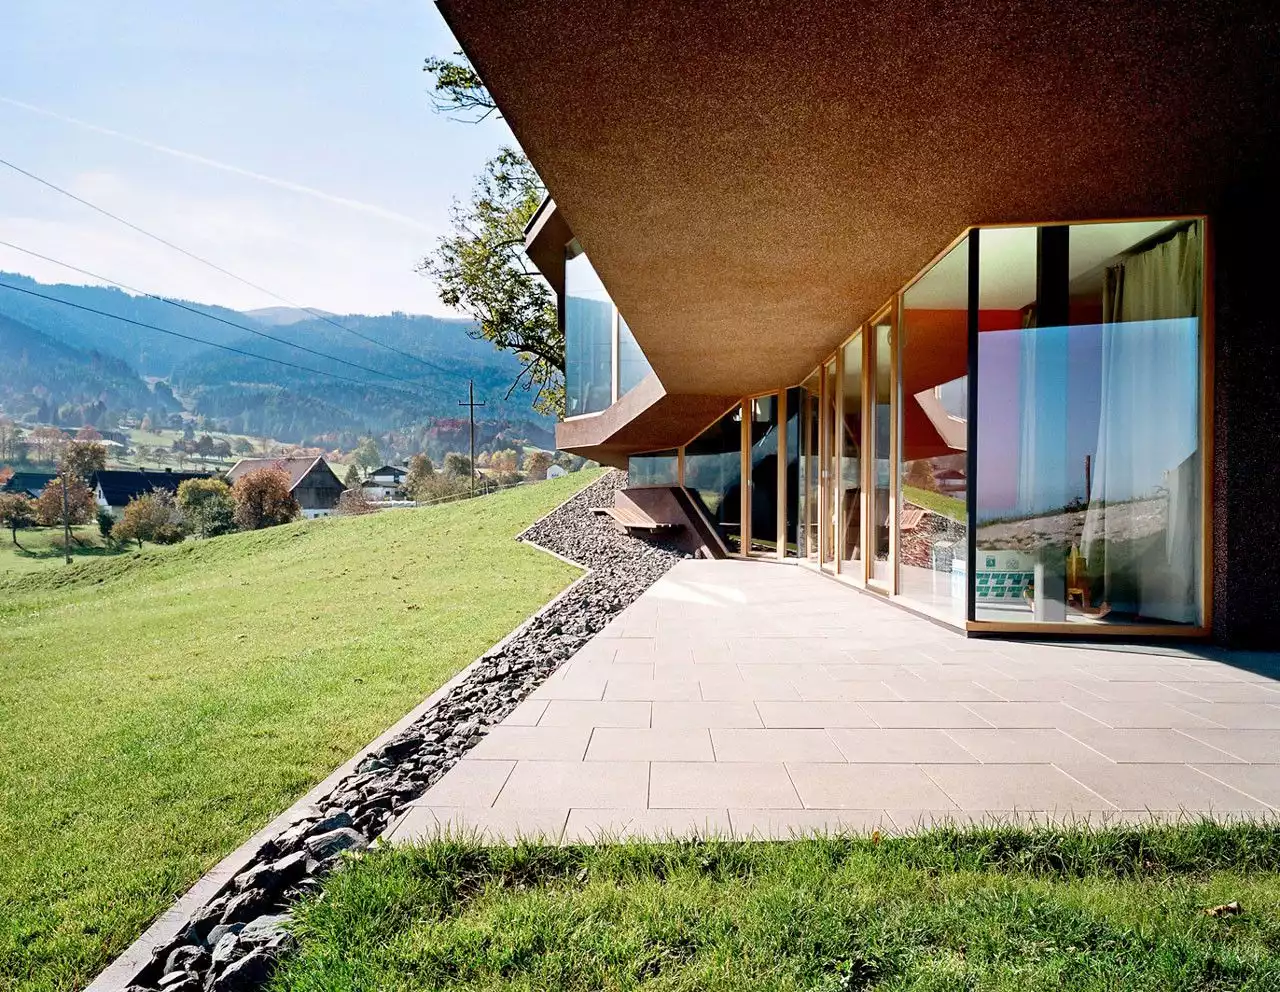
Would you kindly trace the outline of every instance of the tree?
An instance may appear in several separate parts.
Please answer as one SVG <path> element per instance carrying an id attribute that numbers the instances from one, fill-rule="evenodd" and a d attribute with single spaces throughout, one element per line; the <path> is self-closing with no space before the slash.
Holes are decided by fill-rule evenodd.
<path id="1" fill-rule="evenodd" d="M 66 443 L 59 464 L 59 472 L 86 481 L 96 472 L 104 470 L 106 465 L 106 448 L 96 441 L 76 439 Z"/>
<path id="2" fill-rule="evenodd" d="M 511 475 L 517 472 L 519 465 L 519 456 L 515 450 L 510 448 L 494 452 L 490 462 L 492 470 L 499 475 Z"/>
<path id="3" fill-rule="evenodd" d="M 75 441 L 84 442 L 100 442 L 103 438 L 100 432 L 92 426 L 86 424 L 79 429 L 75 436 Z"/>
<path id="4" fill-rule="evenodd" d="M 445 457 L 443 465 L 443 470 L 446 475 L 456 478 L 467 478 L 471 475 L 470 463 L 468 457 L 458 452 L 448 452 Z"/>
<path id="5" fill-rule="evenodd" d="M 548 469 L 553 463 L 551 454 L 545 451 L 535 451 L 528 454 L 525 459 L 523 469 L 528 479 L 538 481 L 546 479 Z"/>
<path id="6" fill-rule="evenodd" d="M 371 435 L 362 440 L 353 453 L 353 463 L 366 471 L 380 467 L 384 461 L 377 442 Z"/>
<path id="7" fill-rule="evenodd" d="M 205 462 L 214 454 L 215 448 L 215 442 L 212 436 L 206 433 L 202 435 L 195 443 L 194 453 L 198 456 Z"/>
<path id="8" fill-rule="evenodd" d="M 12 544 L 16 547 L 22 548 L 16 537 L 17 529 L 31 526 L 37 522 L 37 508 L 35 502 L 24 494 L 0 492 L 0 525 L 10 528 Z"/>
<path id="9" fill-rule="evenodd" d="M 25 432 L 11 419 L 4 417 L 0 417 L 0 460 L 9 461 L 18 461 L 24 453 L 24 444 Z"/>
<path id="10" fill-rule="evenodd" d="M 291 492 L 289 475 L 282 467 L 265 467 L 247 473 L 236 480 L 231 492 L 235 501 L 234 521 L 241 530 L 254 530 L 286 523 L 296 519 L 301 513 L 301 508 Z"/>
<path id="11" fill-rule="evenodd" d="M 94 494 L 82 479 L 76 476 L 67 475 L 67 512 L 65 521 L 63 510 L 62 477 L 55 477 L 47 484 L 36 503 L 38 522 L 44 526 L 77 525 L 87 523 L 95 518 L 97 503 Z"/>
<path id="12" fill-rule="evenodd" d="M 435 476 L 434 467 L 429 457 L 424 454 L 416 454 L 409 459 L 408 470 L 404 484 L 404 489 L 413 500 L 423 499 L 417 494 L 432 483 Z"/>
<path id="13" fill-rule="evenodd" d="M 145 432 L 153 432 L 153 422 L 150 414 L 143 415 L 140 425 L 140 429 Z"/>
<path id="14" fill-rule="evenodd" d="M 353 464 L 348 467 L 344 480 L 344 484 L 348 490 L 360 488 L 362 479 L 359 467 Z"/>
<path id="15" fill-rule="evenodd" d="M 55 427 L 47 426 L 39 426 L 32 430 L 29 437 L 29 443 L 35 454 L 37 462 L 52 462 L 57 460 L 68 440 L 65 434 Z"/>
<path id="16" fill-rule="evenodd" d="M 336 512 L 340 515 L 347 516 L 364 515 L 378 511 L 368 498 L 363 489 L 358 487 L 349 489 L 342 493 L 339 499 Z"/>
<path id="17" fill-rule="evenodd" d="M 252 455 L 255 449 L 252 443 L 247 438 L 239 437 L 232 443 L 232 448 L 235 454 L 243 456 Z"/>
<path id="18" fill-rule="evenodd" d="M 543 413 L 561 413 L 564 403 L 564 336 L 559 326 L 553 294 L 538 272 L 529 264 L 524 251 L 524 229 L 546 195 L 545 185 L 521 151 L 507 147 L 486 164 L 466 205 L 455 203 L 451 213 L 453 234 L 440 239 L 434 252 L 421 262 L 418 269 L 435 279 L 443 303 L 470 315 L 477 322 L 471 336 L 492 342 L 498 348 L 516 353 L 525 366 L 512 385 L 536 390 L 533 406 Z M 439 113 L 479 112 L 481 120 L 497 109 L 475 70 L 464 60 L 430 58 L 423 67 L 434 78 L 434 103 Z"/>
<path id="19" fill-rule="evenodd" d="M 235 514 L 236 506 L 231 487 L 221 479 L 187 479 L 178 486 L 176 504 L 188 526 L 201 538 L 220 536 L 235 530 Z"/>
<path id="20" fill-rule="evenodd" d="M 136 541 L 141 549 L 144 541 L 161 544 L 179 543 L 185 536 L 173 495 L 166 490 L 154 490 L 133 498 L 125 507 L 121 516 L 112 529 L 112 538 L 121 542 Z"/>

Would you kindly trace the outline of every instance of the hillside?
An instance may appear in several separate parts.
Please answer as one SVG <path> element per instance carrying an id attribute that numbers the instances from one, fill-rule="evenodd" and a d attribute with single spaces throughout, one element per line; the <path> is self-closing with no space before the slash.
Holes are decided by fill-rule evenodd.
<path id="1" fill-rule="evenodd" d="M 0 767 L 5 768 L 0 810 L 0 990 L 80 989 L 205 871 L 569 583 L 577 569 L 512 538 L 598 475 L 584 473 L 443 507 L 316 521 L 145 551 L 0 581 Z"/>
<path id="2" fill-rule="evenodd" d="M 480 418 L 509 424 L 520 437 L 550 426 L 550 419 L 532 412 L 529 393 L 518 390 L 508 401 L 503 397 L 522 367 L 516 357 L 468 336 L 471 323 L 462 320 L 400 314 L 315 317 L 290 307 L 268 308 L 248 314 L 179 300 L 190 311 L 108 287 L 48 285 L 12 273 L 0 273 L 0 282 L 100 311 L 96 314 L 0 287 L 0 319 L 11 321 L 4 357 L 20 360 L 27 345 L 26 376 L 0 389 L 0 413 L 22 417 L 41 405 L 81 407 L 97 398 L 115 413 L 166 413 L 174 404 L 154 401 L 145 379 L 169 382 L 193 414 L 217 419 L 225 431 L 268 436 L 295 443 L 429 428 L 437 419 L 457 416 L 469 379 L 475 382 L 476 398 L 487 403 Z M 104 316 L 110 314 L 275 360 L 267 361 L 232 353 Z M 291 344 L 301 344 L 336 360 L 300 351 Z M 264 339 L 249 331 L 269 334 L 285 343 Z"/>

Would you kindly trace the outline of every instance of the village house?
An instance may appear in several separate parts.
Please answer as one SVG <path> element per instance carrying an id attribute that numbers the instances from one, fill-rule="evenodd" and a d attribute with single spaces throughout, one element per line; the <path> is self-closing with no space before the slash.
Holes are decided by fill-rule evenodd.
<path id="1" fill-rule="evenodd" d="M 255 470 L 266 468 L 280 468 L 288 474 L 290 481 L 290 491 L 302 508 L 303 516 L 308 519 L 328 516 L 335 512 L 339 499 L 346 487 L 322 457 L 285 457 L 281 458 L 245 458 L 237 462 L 226 475 L 227 482 L 234 484 L 241 477 Z"/>
<path id="2" fill-rule="evenodd" d="M 33 499 L 38 499 L 50 481 L 55 477 L 56 473 L 37 471 L 16 471 L 0 488 L 0 492 L 23 494 Z"/>
<path id="3" fill-rule="evenodd" d="M 405 469 L 387 464 L 371 471 L 366 479 L 362 482 L 361 487 L 366 497 L 371 500 L 376 501 L 392 500 L 401 498 L 403 484 L 408 474 Z"/>
<path id="4" fill-rule="evenodd" d="M 96 471 L 90 481 L 98 504 L 118 518 L 131 500 L 150 492 L 165 491 L 175 495 L 180 484 L 188 479 L 207 478 L 210 473 L 200 472 L 190 472 L 131 470 L 109 470 Z"/>

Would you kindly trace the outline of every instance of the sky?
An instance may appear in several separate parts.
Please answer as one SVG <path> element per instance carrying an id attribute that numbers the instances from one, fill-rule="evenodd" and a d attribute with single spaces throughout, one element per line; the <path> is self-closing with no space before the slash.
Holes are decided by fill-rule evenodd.
<path id="1" fill-rule="evenodd" d="M 513 137 L 500 120 L 466 124 L 433 111 L 423 59 L 455 52 L 458 47 L 431 0 L 115 0 L 5 0 L 0 43 L 0 156 L 297 304 L 343 313 L 448 314 L 429 279 L 413 270 L 447 228 L 452 200 L 465 198 L 484 162 Z M 283 303 L 184 257 L 0 165 L 0 239 L 154 293 L 248 310 Z M 0 269 L 51 282 L 93 281 L 0 245 Z"/>

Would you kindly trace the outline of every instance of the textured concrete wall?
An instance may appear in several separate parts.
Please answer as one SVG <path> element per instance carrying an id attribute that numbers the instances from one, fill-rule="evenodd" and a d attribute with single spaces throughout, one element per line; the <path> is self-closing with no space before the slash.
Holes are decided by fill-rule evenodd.
<path id="1" fill-rule="evenodd" d="M 1215 639 L 1233 646 L 1275 648 L 1280 642 L 1280 307 L 1274 243 L 1280 235 L 1280 194 L 1265 174 L 1276 169 L 1273 163 L 1228 189 L 1212 217 L 1215 260 L 1215 358 L 1214 561 Z"/>

